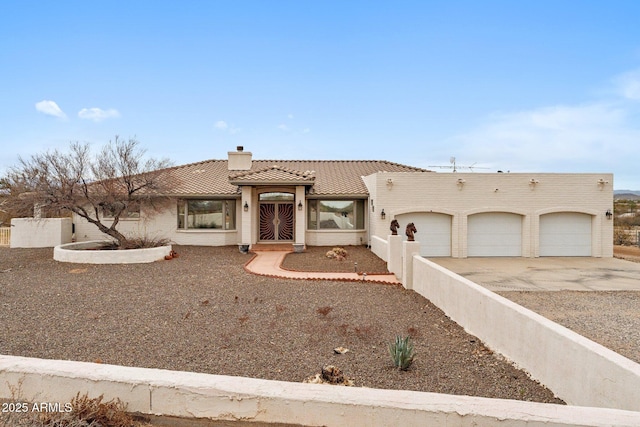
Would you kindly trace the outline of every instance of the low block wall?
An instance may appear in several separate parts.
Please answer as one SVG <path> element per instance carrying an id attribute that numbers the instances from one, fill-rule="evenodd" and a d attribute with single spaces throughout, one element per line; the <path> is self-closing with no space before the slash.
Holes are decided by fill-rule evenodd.
<path id="1" fill-rule="evenodd" d="M 487 346 L 505 356 L 552 390 L 556 395 L 572 405 L 592 406 L 640 411 L 640 365 L 578 334 L 508 300 L 436 264 L 418 256 L 411 258 L 414 272 L 413 289 L 428 299 L 468 332 L 482 340 Z"/>
<path id="2" fill-rule="evenodd" d="M 52 247 L 71 242 L 72 238 L 72 222 L 71 218 L 44 218 L 40 219 L 28 218 L 12 218 L 11 223 L 10 248 L 29 248 Z"/>
<path id="3" fill-rule="evenodd" d="M 68 403 L 79 392 L 94 397 L 102 395 L 106 401 L 117 397 L 128 404 L 128 411 L 153 415 L 216 420 L 241 420 L 249 422 L 300 424 L 307 426 L 389 426 L 393 425 L 456 426 L 552 427 L 559 426 L 640 426 L 640 413 L 612 409 L 576 407 L 464 396 L 455 396 L 429 393 L 294 383 L 244 378 L 56 360 L 35 359 L 0 355 L 0 399 L 15 399 L 9 387 L 20 385 L 22 401 Z"/>
<path id="4" fill-rule="evenodd" d="M 371 239 L 371 249 L 373 253 L 381 259 L 386 262 L 388 261 L 388 245 L 387 241 L 374 235 Z"/>
<path id="5" fill-rule="evenodd" d="M 94 264 L 119 264 L 148 263 L 163 260 L 165 256 L 170 254 L 173 246 L 170 245 L 152 248 L 119 250 L 89 250 L 90 248 L 98 246 L 107 241 L 90 241 L 86 242 L 72 243 L 54 247 L 54 260 L 64 262 Z"/>

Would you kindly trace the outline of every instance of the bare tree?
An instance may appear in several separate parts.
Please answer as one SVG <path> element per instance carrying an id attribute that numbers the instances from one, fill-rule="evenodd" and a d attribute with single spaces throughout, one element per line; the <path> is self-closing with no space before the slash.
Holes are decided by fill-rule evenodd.
<path id="1" fill-rule="evenodd" d="M 17 210 L 17 206 L 13 206 L 11 202 L 11 198 L 18 195 L 19 191 L 14 187 L 13 187 L 6 177 L 0 178 L 0 227 L 6 223 L 8 224 L 11 218 L 22 217 L 30 215 L 33 213 L 33 207 L 27 212 L 23 207 L 21 210 Z"/>
<path id="2" fill-rule="evenodd" d="M 120 248 L 130 248 L 130 243 L 127 237 L 116 229 L 121 219 L 130 212 L 139 211 L 143 204 L 146 211 L 153 212 L 159 205 L 170 186 L 165 169 L 171 166 L 169 160 L 144 159 L 145 150 L 141 149 L 136 139 L 123 140 L 116 136 L 114 140 L 105 145 L 96 157 L 92 157 L 89 145 L 85 143 L 71 143 L 69 151 L 65 153 L 55 150 L 33 155 L 30 159 L 19 158 L 19 165 L 12 168 L 0 181 L 5 189 L 5 202 L 10 209 L 23 212 L 34 207 L 45 206 L 50 209 L 71 212 L 83 218 L 117 241 Z"/>

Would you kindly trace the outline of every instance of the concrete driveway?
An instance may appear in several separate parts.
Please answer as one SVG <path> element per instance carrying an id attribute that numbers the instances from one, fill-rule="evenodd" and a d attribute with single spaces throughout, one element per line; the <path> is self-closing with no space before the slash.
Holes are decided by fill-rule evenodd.
<path id="1" fill-rule="evenodd" d="M 600 258 L 546 257 L 544 258 L 468 258 L 464 259 L 448 258 L 430 258 L 430 260 L 479 284 L 492 291 L 555 291 L 564 290 L 599 291 L 640 290 L 640 264 L 615 258 Z"/>

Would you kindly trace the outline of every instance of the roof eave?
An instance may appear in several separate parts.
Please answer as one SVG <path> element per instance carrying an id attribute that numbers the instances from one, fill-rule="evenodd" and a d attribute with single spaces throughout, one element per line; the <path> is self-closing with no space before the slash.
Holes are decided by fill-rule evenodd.
<path id="1" fill-rule="evenodd" d="M 310 186 L 314 185 L 314 181 L 285 180 L 230 180 L 229 183 L 233 185 L 242 186 L 250 185 L 257 186 L 263 186 L 286 185 L 301 185 Z"/>
<path id="2" fill-rule="evenodd" d="M 332 198 L 344 199 L 355 198 L 364 199 L 369 198 L 369 194 L 365 193 L 315 193 L 307 195 L 307 199 L 319 199 L 331 197 Z"/>

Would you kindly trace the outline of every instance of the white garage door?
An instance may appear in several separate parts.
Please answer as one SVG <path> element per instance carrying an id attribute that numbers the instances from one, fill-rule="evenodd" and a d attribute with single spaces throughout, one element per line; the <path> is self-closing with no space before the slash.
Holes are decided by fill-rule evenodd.
<path id="1" fill-rule="evenodd" d="M 592 228 L 592 217 L 586 214 L 567 212 L 540 215 L 540 256 L 591 256 Z"/>
<path id="2" fill-rule="evenodd" d="M 420 213 L 402 214 L 396 217 L 402 227 L 398 231 L 399 234 L 404 234 L 406 225 L 412 221 L 415 225 L 418 231 L 415 235 L 415 240 L 420 242 L 420 255 L 428 257 L 447 257 L 451 256 L 451 216 L 444 214 L 425 212 Z"/>
<path id="3" fill-rule="evenodd" d="M 522 252 L 522 216 L 515 214 L 499 212 L 491 212 L 472 215 L 468 216 L 468 256 L 473 257 L 521 256 Z"/>

